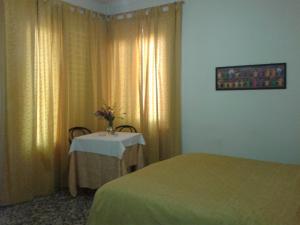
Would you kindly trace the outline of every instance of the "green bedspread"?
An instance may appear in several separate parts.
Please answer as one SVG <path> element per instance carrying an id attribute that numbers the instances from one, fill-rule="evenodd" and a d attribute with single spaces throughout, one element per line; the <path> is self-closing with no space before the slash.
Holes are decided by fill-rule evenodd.
<path id="1" fill-rule="evenodd" d="M 205 154 L 189 154 L 180 156 L 151 165 L 141 170 L 108 183 L 97 191 L 88 220 L 88 225 L 300 225 L 300 166 L 273 163 Z"/>

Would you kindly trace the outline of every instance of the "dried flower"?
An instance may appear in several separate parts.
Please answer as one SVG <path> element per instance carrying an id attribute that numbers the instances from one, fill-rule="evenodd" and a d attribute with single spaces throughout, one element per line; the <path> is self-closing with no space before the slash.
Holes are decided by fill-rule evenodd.
<path id="1" fill-rule="evenodd" d="M 114 107 L 109 106 L 106 104 L 104 104 L 101 108 L 101 109 L 96 111 L 94 114 L 97 118 L 103 118 L 109 122 L 111 122 L 116 118 L 123 118 L 123 115 L 124 117 L 126 113 L 118 113 L 118 109 L 116 112 L 113 108 Z"/>

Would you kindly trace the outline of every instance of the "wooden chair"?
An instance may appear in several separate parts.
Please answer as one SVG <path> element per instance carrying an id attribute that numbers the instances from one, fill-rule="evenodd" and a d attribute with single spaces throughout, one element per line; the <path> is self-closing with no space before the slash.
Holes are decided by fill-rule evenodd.
<path id="1" fill-rule="evenodd" d="M 73 139 L 76 137 L 92 133 L 88 128 L 82 127 L 73 127 L 69 129 L 69 143 L 71 144 Z"/>
<path id="2" fill-rule="evenodd" d="M 137 132 L 136 128 L 130 125 L 119 125 L 121 126 L 117 126 L 115 129 L 115 131 L 120 132 L 124 131 L 122 130 L 126 131 L 126 130 L 131 132 L 133 133 L 137 133 Z"/>

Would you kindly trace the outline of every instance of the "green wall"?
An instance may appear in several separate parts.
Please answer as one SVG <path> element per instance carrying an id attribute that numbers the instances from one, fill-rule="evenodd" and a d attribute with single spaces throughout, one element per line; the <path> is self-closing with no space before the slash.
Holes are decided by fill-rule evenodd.
<path id="1" fill-rule="evenodd" d="M 184 152 L 204 152 L 291 163 L 300 163 L 300 21 L 300 0 L 253 0 L 249 1 L 241 0 L 187 0 L 183 12 L 183 58 L 182 81 L 182 128 L 183 148 Z M 215 67 L 222 66 L 253 64 L 275 63 L 278 62 L 287 62 L 287 90 L 281 90 L 219 91 L 215 91 Z"/>

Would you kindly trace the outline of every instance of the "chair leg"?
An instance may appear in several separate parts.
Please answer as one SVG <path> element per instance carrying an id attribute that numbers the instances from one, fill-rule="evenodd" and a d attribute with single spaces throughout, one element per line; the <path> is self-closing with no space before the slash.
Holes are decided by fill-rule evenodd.
<path id="1" fill-rule="evenodd" d="M 137 170 L 137 165 L 131 165 L 133 166 L 129 166 L 127 169 L 128 173 L 129 173 L 133 172 Z"/>

